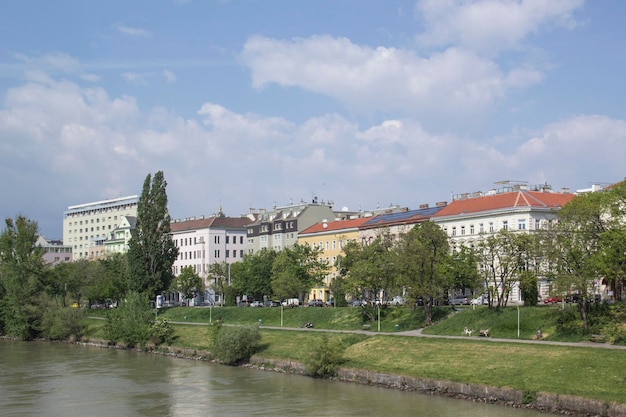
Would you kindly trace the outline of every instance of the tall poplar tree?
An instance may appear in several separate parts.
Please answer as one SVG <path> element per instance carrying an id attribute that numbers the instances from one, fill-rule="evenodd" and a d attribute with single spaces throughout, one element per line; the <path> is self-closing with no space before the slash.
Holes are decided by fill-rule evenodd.
<path id="1" fill-rule="evenodd" d="M 172 266 L 178 255 L 178 250 L 171 238 L 170 217 L 167 206 L 166 182 L 162 171 L 158 171 L 152 178 L 149 173 L 144 182 L 143 189 L 138 204 L 138 212 L 136 226 L 129 241 L 127 279 L 128 290 L 153 296 L 169 289 L 174 277 L 172 270 Z"/>

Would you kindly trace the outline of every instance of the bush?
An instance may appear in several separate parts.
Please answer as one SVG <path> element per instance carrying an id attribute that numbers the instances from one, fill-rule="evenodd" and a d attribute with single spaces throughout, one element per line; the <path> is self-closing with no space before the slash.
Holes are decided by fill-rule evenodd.
<path id="1" fill-rule="evenodd" d="M 258 326 L 231 326 L 225 327 L 218 323 L 210 327 L 211 336 L 213 343 L 213 349 L 212 353 L 215 359 L 223 364 L 236 365 L 247 362 L 258 347 L 261 337 Z"/>
<path id="2" fill-rule="evenodd" d="M 146 296 L 136 293 L 129 293 L 125 301 L 121 303 L 119 307 L 108 312 L 104 332 L 105 338 L 114 343 L 123 342 L 126 347 L 132 348 L 138 345 L 143 347 L 150 338 L 152 326 L 154 319 L 154 313 L 151 311 L 149 302 Z"/>
<path id="3" fill-rule="evenodd" d="M 44 313 L 42 321 L 42 335 L 46 338 L 52 340 L 67 340 L 71 338 L 80 339 L 83 335 L 86 329 L 86 325 L 84 321 L 84 310 L 82 309 L 67 307 L 53 306 Z"/>
<path id="4" fill-rule="evenodd" d="M 305 361 L 305 371 L 307 375 L 320 378 L 329 378 L 335 376 L 339 367 L 343 360 L 344 346 L 337 340 L 330 340 L 325 334 L 314 347 Z"/>
<path id="5" fill-rule="evenodd" d="M 175 330 L 166 318 L 158 317 L 152 325 L 150 332 L 151 336 L 150 338 L 155 345 L 159 345 L 163 343 L 171 344 L 173 340 L 174 332 Z"/>

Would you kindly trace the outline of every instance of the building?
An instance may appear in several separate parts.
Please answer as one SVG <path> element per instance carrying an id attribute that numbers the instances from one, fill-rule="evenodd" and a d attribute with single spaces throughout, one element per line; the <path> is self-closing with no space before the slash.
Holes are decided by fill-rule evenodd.
<path id="1" fill-rule="evenodd" d="M 62 240 L 48 240 L 39 234 L 35 246 L 40 247 L 43 252 L 43 259 L 46 264 L 50 266 L 53 266 L 63 262 L 72 262 L 72 246 L 63 245 Z"/>
<path id="2" fill-rule="evenodd" d="M 310 204 L 302 201 L 298 204 L 293 204 L 283 207 L 275 207 L 270 211 L 261 210 L 257 212 L 251 209 L 251 214 L 255 214 L 256 220 L 247 225 L 247 246 L 248 254 L 254 254 L 264 248 L 279 251 L 286 247 L 293 246 L 298 240 L 298 234 L 316 223 L 333 221 L 337 218 L 348 218 L 351 214 L 346 210 L 339 212 L 333 211 L 332 202 L 326 203 L 315 198 Z"/>
<path id="3" fill-rule="evenodd" d="M 393 240 L 397 240 L 402 234 L 406 233 L 414 227 L 417 223 L 428 220 L 442 209 L 446 204 L 445 202 L 437 203 L 435 207 L 431 207 L 427 204 L 420 205 L 419 209 L 409 210 L 408 208 L 398 211 L 391 211 L 383 213 L 370 219 L 360 227 L 360 239 L 363 244 L 368 244 L 374 239 L 382 233 L 388 233 Z"/>
<path id="4" fill-rule="evenodd" d="M 484 194 L 479 192 L 454 196 L 452 201 L 432 216 L 431 220 L 440 226 L 448 236 L 452 251 L 458 251 L 461 246 L 474 247 L 485 238 L 502 230 L 507 230 L 528 233 L 545 227 L 557 218 L 557 212 L 575 196 L 565 189 L 555 193 L 548 185 L 530 186 L 522 183 L 491 190 Z M 549 283 L 539 276 L 539 292 L 541 297 L 547 296 L 549 292 Z M 511 291 L 509 300 L 513 302 L 521 302 L 521 295 L 517 284 Z"/>
<path id="5" fill-rule="evenodd" d="M 242 260 L 247 251 L 247 231 L 246 226 L 253 221 L 255 217 L 226 217 L 220 209 L 216 215 L 207 217 L 203 216 L 197 219 L 193 217 L 182 220 L 175 220 L 170 225 L 172 239 L 179 251 L 178 256 L 173 266 L 175 276 L 179 275 L 183 267 L 192 267 L 197 274 L 202 278 L 207 289 L 198 302 L 220 303 L 219 295 L 215 293 L 211 287 L 209 269 L 212 264 L 221 263 L 231 264 Z"/>
<path id="6" fill-rule="evenodd" d="M 137 216 L 138 196 L 135 195 L 88 203 L 71 206 L 64 212 L 63 227 L 63 245 L 72 247 L 73 260 L 86 259 L 96 259 L 104 255 L 105 250 L 104 242 L 112 231 L 119 226 L 124 216 Z"/>
<path id="7" fill-rule="evenodd" d="M 122 216 L 121 220 L 118 226 L 112 231 L 104 242 L 104 252 L 106 256 L 118 253 L 127 253 L 129 246 L 129 242 L 136 225 L 137 218 L 133 216 Z"/>
<path id="8" fill-rule="evenodd" d="M 361 242 L 359 227 L 371 219 L 369 218 L 357 218 L 354 219 L 320 222 L 302 231 L 298 236 L 298 245 L 308 245 L 314 249 L 321 248 L 323 251 L 320 261 L 325 262 L 329 265 L 330 269 L 324 278 L 324 285 L 310 290 L 309 299 L 319 299 L 324 301 L 328 301 L 330 297 L 330 292 L 329 288 L 331 283 L 338 275 L 344 245 L 350 241 Z"/>

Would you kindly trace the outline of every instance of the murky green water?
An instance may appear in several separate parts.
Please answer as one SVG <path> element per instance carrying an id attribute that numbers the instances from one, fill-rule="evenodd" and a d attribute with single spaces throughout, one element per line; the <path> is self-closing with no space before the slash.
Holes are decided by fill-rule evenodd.
<path id="1" fill-rule="evenodd" d="M 59 344 L 15 342 L 0 340 L 0 416 L 61 416 L 65 417 L 114 416 L 381 416 L 436 416 L 535 417 L 543 414 L 533 411 L 513 409 L 458 400 L 346 383 L 320 380 L 294 375 L 217 365 L 205 362 L 184 360 L 142 353 Z"/>

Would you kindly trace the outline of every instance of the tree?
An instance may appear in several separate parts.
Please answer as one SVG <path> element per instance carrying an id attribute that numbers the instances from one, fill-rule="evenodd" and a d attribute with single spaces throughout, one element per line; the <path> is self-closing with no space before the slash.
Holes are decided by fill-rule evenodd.
<path id="1" fill-rule="evenodd" d="M 129 290 L 144 293 L 153 296 L 169 289 L 173 279 L 172 266 L 178 255 L 178 251 L 170 235 L 170 217 L 167 206 L 166 182 L 162 171 L 158 171 L 153 178 L 148 173 L 143 186 L 143 190 L 138 203 L 136 226 L 129 241 L 127 282 Z"/>
<path id="2" fill-rule="evenodd" d="M 35 246 L 38 234 L 38 226 L 36 222 L 28 219 L 19 214 L 15 219 L 7 218 L 5 222 L 5 227 L 0 236 L 0 331 L 10 336 L 28 340 L 37 337 L 40 331 L 42 312 L 38 302 L 44 288 L 42 280 L 44 266 L 41 249 Z"/>
<path id="3" fill-rule="evenodd" d="M 416 225 L 407 233 L 401 236 L 396 250 L 397 255 L 398 273 L 406 288 L 413 297 L 422 296 L 424 300 L 425 312 L 425 321 L 427 325 L 432 325 L 432 310 L 435 299 L 441 296 L 446 289 L 450 287 L 449 249 L 447 237 L 444 231 L 436 224 L 426 221 Z"/>
<path id="4" fill-rule="evenodd" d="M 488 296 L 488 301 L 490 309 L 494 304 L 496 309 L 504 308 L 507 305 L 512 287 L 517 283 L 518 278 L 520 271 L 524 269 L 521 261 L 525 257 L 520 253 L 524 250 L 524 246 L 520 240 L 522 235 L 505 230 L 501 230 L 497 234 L 489 236 L 478 244 L 477 249 L 478 259 L 483 276 L 485 287 L 489 289 Z"/>
<path id="5" fill-rule="evenodd" d="M 225 262 L 220 263 L 216 263 L 209 265 L 208 272 L 209 276 L 212 277 L 212 281 L 209 285 L 216 293 L 221 295 L 220 300 L 220 305 L 224 306 L 225 298 L 225 294 L 229 278 L 229 272 L 230 266 Z"/>
<path id="6" fill-rule="evenodd" d="M 273 294 L 272 285 L 272 267 L 277 255 L 276 251 L 264 248 L 254 254 L 244 256 L 243 261 L 231 264 L 230 269 L 231 282 L 235 295 L 246 295 L 260 300 L 265 296 L 270 296 Z"/>
<path id="7" fill-rule="evenodd" d="M 174 280 L 173 288 L 183 295 L 184 299 L 192 299 L 203 290 L 203 283 L 202 279 L 194 270 L 193 266 L 186 266 L 181 269 L 181 272 Z"/>
<path id="8" fill-rule="evenodd" d="M 453 281 L 453 286 L 455 290 L 460 290 L 463 294 L 467 288 L 473 292 L 481 286 L 481 277 L 478 271 L 477 262 L 477 256 L 474 249 L 466 246 L 461 246 L 459 251 L 454 253 L 450 260 L 450 271 Z"/>
<path id="9" fill-rule="evenodd" d="M 295 244 L 294 246 L 286 248 L 277 253 L 276 257 L 272 265 L 272 274 L 271 285 L 272 291 L 277 297 L 284 298 L 298 297 L 302 302 L 304 298 L 304 294 L 309 292 L 314 286 L 321 285 L 324 277 L 328 270 L 328 265 L 321 260 L 320 256 L 323 251 L 321 248 L 313 248 L 309 245 L 303 245 Z"/>

